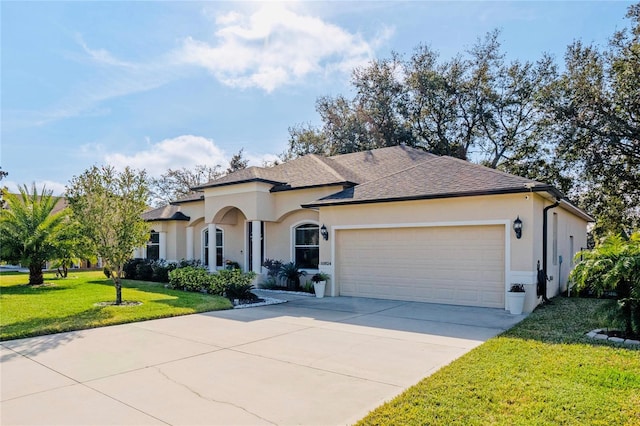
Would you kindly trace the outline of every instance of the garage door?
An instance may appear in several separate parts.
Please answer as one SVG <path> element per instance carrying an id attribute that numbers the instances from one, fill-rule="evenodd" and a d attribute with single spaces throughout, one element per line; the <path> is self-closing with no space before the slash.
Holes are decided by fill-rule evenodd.
<path id="1" fill-rule="evenodd" d="M 504 308 L 505 283 L 504 226 L 461 226 L 457 227 L 428 227 L 381 229 L 336 230 L 336 277 L 340 295 L 489 307 Z"/>

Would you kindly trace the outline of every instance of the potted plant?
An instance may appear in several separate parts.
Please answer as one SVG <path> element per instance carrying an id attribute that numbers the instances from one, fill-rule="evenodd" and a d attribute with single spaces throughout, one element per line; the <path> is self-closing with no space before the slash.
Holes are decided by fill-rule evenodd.
<path id="1" fill-rule="evenodd" d="M 318 272 L 312 276 L 311 280 L 314 285 L 314 290 L 317 298 L 321 298 L 324 297 L 325 291 L 326 283 L 331 277 L 327 274 L 322 272 Z"/>
<path id="2" fill-rule="evenodd" d="M 524 284 L 516 283 L 511 285 L 511 287 L 507 295 L 507 297 L 510 313 L 514 315 L 518 315 L 522 314 L 526 295 L 525 287 Z"/>

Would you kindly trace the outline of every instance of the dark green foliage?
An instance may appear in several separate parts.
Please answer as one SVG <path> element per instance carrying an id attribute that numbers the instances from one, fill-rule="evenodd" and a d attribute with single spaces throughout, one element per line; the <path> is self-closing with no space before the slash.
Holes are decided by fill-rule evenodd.
<path id="1" fill-rule="evenodd" d="M 621 236 L 611 236 L 606 238 L 592 250 L 580 252 L 576 256 L 576 260 L 582 259 L 571 273 L 570 278 L 575 281 L 579 291 L 587 290 L 599 296 L 607 294 L 614 294 L 617 300 L 614 310 L 613 316 L 621 316 L 624 320 L 626 334 L 640 334 L 640 232 L 636 232 L 626 239 Z"/>
<path id="2" fill-rule="evenodd" d="M 245 299 L 245 297 L 231 297 L 229 294 L 229 290 L 232 294 L 241 293 L 250 293 L 250 290 L 254 288 L 252 285 L 253 280 L 256 274 L 252 272 L 243 273 L 240 269 L 233 269 L 229 270 L 221 270 L 212 275 L 212 280 L 209 289 L 210 294 L 224 295 L 230 299 L 238 298 L 241 299 Z M 251 295 L 248 300 L 252 300 Z"/>
<path id="3" fill-rule="evenodd" d="M 199 291 L 221 296 L 225 295 L 231 299 L 255 300 L 256 296 L 249 292 L 254 288 L 252 283 L 256 273 L 250 272 L 244 273 L 239 269 L 221 270 L 215 273 L 209 273 L 207 269 L 200 267 L 187 266 L 187 267 L 175 269 L 169 272 L 169 282 L 173 288 L 189 291 Z"/>
<path id="4" fill-rule="evenodd" d="M 139 258 L 131 259 L 124 264 L 123 269 L 125 276 L 125 278 L 130 279 L 137 279 L 137 268 L 139 264 L 146 262 L 146 259 Z"/>
<path id="5" fill-rule="evenodd" d="M 269 259 L 265 259 L 265 260 L 262 265 L 263 267 L 267 268 L 267 276 L 270 277 L 277 278 L 281 269 L 283 262 L 279 260 Z"/>
<path id="6" fill-rule="evenodd" d="M 211 282 L 211 276 L 205 268 L 188 266 L 184 268 L 179 268 L 169 272 L 169 282 L 173 288 L 189 291 L 200 291 L 209 289 Z"/>
<path id="7" fill-rule="evenodd" d="M 228 283 L 225 287 L 225 292 L 224 296 L 232 301 L 236 299 L 241 300 L 257 300 L 258 298 L 255 294 L 250 291 L 255 288 L 252 284 L 232 283 Z"/>
<path id="8" fill-rule="evenodd" d="M 299 269 L 297 265 L 293 261 L 288 263 L 282 264 L 278 274 L 279 277 L 286 280 L 288 290 L 294 291 L 300 289 L 300 277 L 306 276 L 306 272 Z"/>
<path id="9" fill-rule="evenodd" d="M 136 267 L 136 272 L 135 279 L 140 280 L 147 281 L 151 281 L 153 277 L 153 265 L 149 262 L 140 262 Z"/>

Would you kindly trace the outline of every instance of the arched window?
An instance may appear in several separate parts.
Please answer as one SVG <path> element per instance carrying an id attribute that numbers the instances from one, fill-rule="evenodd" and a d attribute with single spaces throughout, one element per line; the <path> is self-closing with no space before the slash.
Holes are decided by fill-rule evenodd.
<path id="1" fill-rule="evenodd" d="M 150 260 L 159 260 L 160 248 L 160 241 L 159 232 L 152 230 L 150 233 L 150 237 L 146 247 L 146 258 Z"/>
<path id="2" fill-rule="evenodd" d="M 294 228 L 294 262 L 302 269 L 318 269 L 319 261 L 319 228 L 318 224 L 306 223 L 307 224 L 302 224 Z"/>
<path id="3" fill-rule="evenodd" d="M 203 254 L 203 264 L 208 267 L 209 264 L 209 254 L 210 246 L 212 249 L 215 247 L 216 253 L 216 267 L 223 267 L 223 233 L 222 229 L 216 228 L 216 233 L 215 246 L 214 246 L 210 245 L 209 234 L 208 229 L 205 229 L 202 234 Z"/>

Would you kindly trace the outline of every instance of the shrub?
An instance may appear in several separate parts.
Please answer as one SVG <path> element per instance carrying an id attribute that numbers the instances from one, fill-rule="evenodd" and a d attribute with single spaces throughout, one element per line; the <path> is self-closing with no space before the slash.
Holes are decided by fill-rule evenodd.
<path id="1" fill-rule="evenodd" d="M 212 277 L 205 268 L 189 266 L 182 268 L 178 268 L 169 272 L 169 282 L 173 288 L 189 291 L 200 291 L 209 289 Z"/>
<path id="2" fill-rule="evenodd" d="M 264 267 L 267 269 L 267 276 L 274 279 L 274 282 L 278 276 L 283 263 L 283 262 L 279 260 L 269 259 L 265 259 L 265 260 L 262 265 Z"/>
<path id="3" fill-rule="evenodd" d="M 174 262 L 167 262 L 163 260 L 159 260 L 151 263 L 153 274 L 152 281 L 157 282 L 169 282 L 169 272 L 178 268 L 178 264 Z"/>
<path id="4" fill-rule="evenodd" d="M 290 262 L 282 265 L 278 274 L 279 277 L 285 279 L 287 283 L 287 290 L 298 290 L 300 286 L 299 278 L 302 276 L 306 276 L 306 272 L 300 270 L 294 262 Z"/>
<path id="5" fill-rule="evenodd" d="M 225 295 L 227 298 L 232 299 L 236 298 L 253 300 L 256 296 L 251 293 L 252 297 L 247 295 L 253 287 L 252 282 L 256 275 L 254 272 L 249 272 L 245 273 L 238 269 L 233 269 L 231 270 L 221 270 L 212 276 L 212 281 L 209 288 L 209 292 L 219 295 Z M 232 297 L 227 294 L 230 292 L 235 293 L 239 292 L 244 294 L 240 297 Z"/>
<path id="6" fill-rule="evenodd" d="M 126 279 L 137 279 L 137 266 L 142 263 L 146 262 L 146 259 L 139 258 L 135 258 L 129 260 L 124 264 L 123 269 Z"/>
<path id="7" fill-rule="evenodd" d="M 569 277 L 575 281 L 579 291 L 587 289 L 600 297 L 608 292 L 614 293 L 618 301 L 615 309 L 624 317 L 625 331 L 626 335 L 640 334 L 640 232 L 636 232 L 627 239 L 620 236 L 611 236 L 606 238 L 591 251 L 582 251 L 576 255 L 576 260 L 582 259 L 571 273 Z"/>
<path id="8" fill-rule="evenodd" d="M 244 300 L 255 300 L 259 298 L 255 294 L 250 291 L 254 289 L 254 286 L 251 284 L 235 283 L 230 283 L 225 286 L 225 297 L 232 301 L 235 299 Z"/>
<path id="9" fill-rule="evenodd" d="M 151 281 L 153 277 L 153 268 L 150 262 L 144 261 L 137 264 L 136 269 L 135 278 L 136 280 Z"/>

